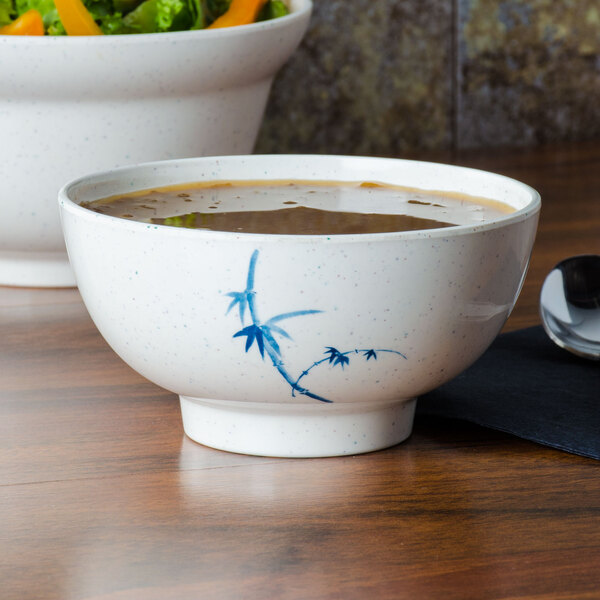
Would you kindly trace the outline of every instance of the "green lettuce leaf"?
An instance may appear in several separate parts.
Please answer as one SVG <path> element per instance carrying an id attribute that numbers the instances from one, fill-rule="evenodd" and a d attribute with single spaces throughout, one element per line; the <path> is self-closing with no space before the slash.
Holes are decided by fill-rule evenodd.
<path id="1" fill-rule="evenodd" d="M 202 29 L 205 25 L 204 11 L 200 0 L 145 0 L 132 11 L 123 17 L 122 22 L 123 27 L 121 33 L 148 33 Z"/>
<path id="2" fill-rule="evenodd" d="M 269 0 L 263 7 L 259 13 L 257 17 L 257 21 L 263 21 L 277 18 L 289 14 L 289 10 L 284 2 L 280 0 Z"/>
<path id="3" fill-rule="evenodd" d="M 192 16 L 192 25 L 189 29 L 195 30 L 202 29 L 207 26 L 205 11 L 201 0 L 188 0 L 189 5 L 189 9 Z"/>
<path id="4" fill-rule="evenodd" d="M 206 16 L 207 22 L 211 23 L 227 11 L 230 5 L 231 0 L 204 0 L 204 5 Z"/>
<path id="5" fill-rule="evenodd" d="M 114 11 L 120 13 L 124 15 L 130 12 L 136 8 L 140 3 L 141 5 L 142 0 L 113 0 Z"/>
<path id="6" fill-rule="evenodd" d="M 157 4 L 156 27 L 159 32 L 188 30 L 192 27 L 192 17 L 186 0 L 157 0 Z"/>
<path id="7" fill-rule="evenodd" d="M 104 34 L 118 33 L 122 28 L 122 16 L 120 12 L 115 10 L 113 0 L 84 0 L 84 4 L 92 17 L 99 25 Z"/>
<path id="8" fill-rule="evenodd" d="M 105 34 L 127 34 L 163 32 L 202 29 L 228 10 L 231 0 L 84 0 L 85 6 Z M 37 10 L 42 16 L 46 33 L 50 35 L 66 35 L 53 0 L 0 0 L 0 26 L 10 23 L 18 16 L 31 9 Z M 269 0 L 260 13 L 259 20 L 275 18 L 288 12 L 284 3 L 280 0 Z"/>
<path id="9" fill-rule="evenodd" d="M 152 33 L 156 31 L 157 0 L 145 0 L 132 11 L 122 18 L 123 27 L 123 33 Z"/>
<path id="10" fill-rule="evenodd" d="M 6 25 L 12 22 L 16 15 L 16 11 L 12 0 L 0 0 L 0 26 Z"/>

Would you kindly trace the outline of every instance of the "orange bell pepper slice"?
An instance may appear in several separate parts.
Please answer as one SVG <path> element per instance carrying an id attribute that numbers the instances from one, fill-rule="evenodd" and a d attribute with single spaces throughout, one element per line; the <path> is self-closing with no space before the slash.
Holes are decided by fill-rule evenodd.
<path id="1" fill-rule="evenodd" d="M 87 9 L 81 0 L 54 0 L 55 6 L 67 34 L 73 36 L 102 35 L 102 31 L 96 23 Z"/>
<path id="2" fill-rule="evenodd" d="M 266 4 L 267 0 L 232 0 L 231 4 L 226 12 L 215 20 L 207 29 L 212 29 L 229 27 L 254 23 L 262 7 Z"/>
<path id="3" fill-rule="evenodd" d="M 0 28 L 0 35 L 16 35 L 29 36 L 31 35 L 44 36 L 44 27 L 41 14 L 36 9 L 30 9 L 21 15 L 13 22 Z"/>

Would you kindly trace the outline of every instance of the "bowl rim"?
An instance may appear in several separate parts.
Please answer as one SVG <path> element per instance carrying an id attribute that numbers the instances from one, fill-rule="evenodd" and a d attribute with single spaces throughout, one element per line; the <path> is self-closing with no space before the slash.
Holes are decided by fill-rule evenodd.
<path id="1" fill-rule="evenodd" d="M 268 30 L 288 27 L 297 21 L 309 16 L 313 7 L 313 0 L 290 0 L 291 10 L 288 15 L 265 21 L 225 28 L 132 34 L 123 34 L 88 36 L 52 36 L 48 35 L 40 36 L 22 36 L 0 35 L 0 43 L 12 46 L 40 46 L 45 47 L 55 44 L 68 46 L 73 45 L 121 45 L 155 43 L 171 44 L 178 41 L 194 40 L 205 38 L 209 39 L 234 37 Z"/>
<path id="2" fill-rule="evenodd" d="M 134 232 L 149 231 L 159 231 L 166 235 L 186 236 L 192 238 L 206 240 L 221 240 L 232 239 L 257 243 L 289 241 L 310 243 L 367 242 L 418 239 L 444 239 L 493 230 L 526 220 L 539 214 L 541 207 L 541 196 L 534 188 L 516 179 L 490 171 L 468 167 L 430 161 L 365 156 L 309 154 L 252 154 L 246 155 L 209 156 L 154 161 L 128 165 L 84 175 L 65 183 L 58 193 L 58 199 L 62 222 L 63 211 L 70 212 L 79 218 L 119 229 L 124 229 Z M 167 225 L 153 224 L 102 214 L 81 206 L 69 196 L 78 188 L 112 182 L 116 179 L 123 179 L 143 170 L 172 169 L 197 163 L 251 161 L 262 163 L 280 160 L 336 161 L 368 161 L 398 163 L 445 169 L 461 173 L 488 176 L 521 190 L 530 196 L 525 206 L 512 212 L 480 224 L 454 225 L 450 227 L 390 232 L 317 235 L 236 232 L 172 227 Z M 277 177 L 258 176 L 252 181 L 272 180 Z M 144 188 L 135 186 L 130 191 L 137 191 L 164 186 L 157 185 Z M 308 182 L 309 176 L 293 177 Z M 350 178 L 336 178 L 335 181 L 350 181 Z M 225 177 L 213 181 L 236 180 Z M 164 187 L 180 184 L 165 182 Z M 182 184 L 195 182 L 183 179 Z M 431 191 L 445 191 L 437 188 Z M 322 181 L 322 177 L 313 179 Z M 359 176 L 356 181 L 364 179 Z"/>

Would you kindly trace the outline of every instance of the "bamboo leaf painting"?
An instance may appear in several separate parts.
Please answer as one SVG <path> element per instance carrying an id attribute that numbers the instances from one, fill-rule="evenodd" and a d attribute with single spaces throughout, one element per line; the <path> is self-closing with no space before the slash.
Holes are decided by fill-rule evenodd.
<path id="1" fill-rule="evenodd" d="M 353 353 L 363 358 L 368 362 L 371 358 L 377 361 L 377 353 L 391 353 L 406 359 L 405 355 L 395 350 L 383 349 L 354 349 L 346 351 L 341 351 L 332 346 L 327 346 L 324 353 L 326 357 L 316 361 L 311 365 L 301 371 L 299 376 L 293 377 L 284 362 L 277 336 L 291 341 L 292 337 L 288 332 L 277 324 L 289 319 L 318 314 L 321 310 L 313 309 L 299 310 L 278 314 L 263 322 L 260 320 L 256 304 L 255 275 L 259 253 L 257 249 L 251 255 L 246 282 L 246 287 L 243 291 L 231 292 L 224 295 L 232 299 L 226 311 L 226 315 L 237 306 L 242 329 L 233 334 L 233 338 L 246 338 L 245 345 L 246 354 L 255 344 L 263 360 L 266 353 L 271 360 L 272 364 L 290 386 L 292 396 L 300 394 L 322 402 L 332 401 L 300 385 L 300 380 L 309 375 L 311 370 L 325 363 L 329 364 L 331 368 L 339 367 L 343 370 L 350 365 L 350 357 Z M 248 314 L 251 323 L 245 323 Z"/>
<path id="2" fill-rule="evenodd" d="M 255 340 L 256 340 L 261 356 L 265 357 L 264 356 L 264 344 L 263 333 L 260 327 L 253 324 L 239 331 L 232 336 L 234 337 L 247 336 L 245 349 L 246 353 L 252 346 Z"/>
<path id="3" fill-rule="evenodd" d="M 240 320 L 243 324 L 247 305 L 246 295 L 242 292 L 232 292 L 225 295 L 229 296 L 234 298 L 233 299 L 228 308 L 226 314 L 228 314 L 232 308 L 234 308 L 237 304 L 239 307 Z"/>
<path id="4" fill-rule="evenodd" d="M 373 359 L 377 360 L 377 355 L 375 351 L 376 350 L 370 349 L 366 351 L 365 351 L 363 355 L 364 356 L 365 356 L 367 361 L 371 358 L 375 358 Z"/>

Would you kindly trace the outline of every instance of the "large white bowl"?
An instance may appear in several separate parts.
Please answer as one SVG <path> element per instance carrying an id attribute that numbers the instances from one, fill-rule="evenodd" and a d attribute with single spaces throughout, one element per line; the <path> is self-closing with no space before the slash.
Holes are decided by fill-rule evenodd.
<path id="1" fill-rule="evenodd" d="M 494 174 L 447 165 L 378 158 L 280 155 L 189 159 L 137 166 L 84 177 L 61 189 L 59 201 L 67 247 L 82 297 L 98 329 L 123 360 L 148 379 L 180 396 L 184 429 L 192 439 L 217 448 L 244 453 L 281 456 L 321 456 L 365 452 L 396 444 L 410 435 L 416 397 L 453 378 L 476 360 L 492 342 L 510 313 L 523 282 L 535 234 L 540 203 L 539 195 L 525 184 Z M 92 212 L 78 203 L 133 190 L 201 180 L 291 179 L 380 181 L 429 189 L 457 191 L 507 202 L 517 210 L 497 220 L 479 225 L 410 232 L 328 236 L 259 235 L 184 229 L 129 221 Z"/>
<path id="2" fill-rule="evenodd" d="M 253 148 L 273 77 L 300 42 L 308 24 L 312 0 L 290 0 L 291 15 L 270 21 L 226 29 L 153 34 L 80 37 L 40 37 L 0 36 L 0 207 L 0 284 L 31 286 L 73 286 L 74 278 L 66 256 L 56 204 L 57 191 L 66 182 L 85 173 L 140 162 L 193 156 L 250 153 Z"/>

